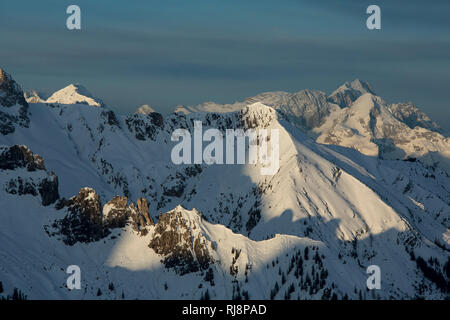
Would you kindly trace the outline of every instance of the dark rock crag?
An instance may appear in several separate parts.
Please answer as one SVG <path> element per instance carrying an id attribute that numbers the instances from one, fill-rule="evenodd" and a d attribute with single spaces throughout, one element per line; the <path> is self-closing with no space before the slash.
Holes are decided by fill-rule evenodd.
<path id="1" fill-rule="evenodd" d="M 20 86 L 13 80 L 11 76 L 0 68 L 0 134 L 6 135 L 14 132 L 17 126 L 28 127 L 30 121 L 28 115 L 28 104 L 24 97 L 24 94 Z"/>
<path id="2" fill-rule="evenodd" d="M 149 245 L 156 253 L 163 256 L 162 261 L 167 268 L 173 268 L 177 273 L 182 275 L 188 273 L 207 270 L 213 261 L 210 252 L 213 248 L 212 243 L 203 236 L 198 225 L 195 221 L 187 218 L 180 206 L 172 211 L 160 215 Z"/>
<path id="3" fill-rule="evenodd" d="M 57 220 L 50 226 L 46 226 L 47 233 L 52 236 L 60 236 L 61 240 L 68 245 L 73 245 L 78 242 L 86 243 L 101 240 L 110 234 L 112 229 L 122 228 L 131 223 L 134 230 L 144 236 L 149 231 L 145 228 L 154 224 L 152 219 L 148 211 L 148 201 L 144 198 L 138 198 L 138 208 L 132 203 L 128 205 L 128 199 L 124 196 L 117 196 L 112 199 L 102 206 L 99 196 L 93 189 L 85 187 L 81 189 L 77 195 L 67 200 L 63 199 L 59 201 L 56 207 L 59 210 L 64 210 L 68 213 L 61 219 Z"/>
<path id="4" fill-rule="evenodd" d="M 27 194 L 35 196 L 40 195 L 44 206 L 52 204 L 59 199 L 58 184 L 58 177 L 52 172 L 47 172 L 42 157 L 34 153 L 24 145 L 15 145 L 11 146 L 0 146 L 0 170 L 6 170 L 5 174 L 12 176 L 6 183 L 5 188 L 6 192 L 17 195 L 25 195 Z M 20 169 L 25 169 L 26 173 L 21 172 Z"/>

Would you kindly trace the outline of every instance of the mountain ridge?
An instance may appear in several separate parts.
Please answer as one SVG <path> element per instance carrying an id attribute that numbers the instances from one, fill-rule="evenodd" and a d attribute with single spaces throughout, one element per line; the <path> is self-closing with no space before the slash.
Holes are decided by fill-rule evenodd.
<path id="1" fill-rule="evenodd" d="M 417 298 L 442 299 L 448 296 L 445 268 L 449 265 L 450 235 L 449 175 L 438 165 L 429 166 L 417 159 L 388 159 L 365 155 L 354 148 L 319 143 L 282 112 L 253 100 L 255 104 L 227 113 L 201 112 L 163 116 L 156 113 L 121 116 L 102 108 L 78 107 L 62 104 L 30 103 L 29 127 L 15 125 L 15 131 L 0 135 L 0 143 L 4 146 L 24 145 L 34 154 L 38 154 L 57 178 L 58 200 L 45 207 L 37 194 L 13 194 L 6 191 L 8 184 L 0 182 L 0 206 L 5 209 L 0 216 L 0 233 L 5 245 L 0 248 L 2 281 L 7 291 L 18 287 L 31 298 L 108 299 L 134 298 L 199 299 L 207 293 L 214 299 L 332 299 L 413 299 Z M 193 130 L 193 121 L 201 121 L 205 129 L 278 129 L 280 136 L 280 169 L 272 176 L 260 176 L 261 164 L 225 165 L 188 164 L 177 166 L 170 161 L 171 135 L 178 128 Z M 381 98 L 368 94 L 353 106 L 344 108 L 334 105 L 333 111 L 344 115 L 358 110 L 376 120 L 381 114 L 391 121 L 398 121 L 386 107 Z M 42 176 L 25 170 L 19 158 L 17 164 L 1 171 L 2 175 L 37 184 Z M 83 290 L 67 290 L 65 268 L 74 262 L 80 266 L 83 276 Z M 374 263 L 382 269 L 382 291 L 366 291 L 366 267 Z M 304 91 L 298 101 L 312 103 L 303 105 L 302 111 L 315 110 L 317 101 L 330 106 L 325 93 Z M 378 132 L 376 121 L 368 126 L 369 132 Z M 321 119 L 313 116 L 310 124 Z M 374 104 L 360 104 L 367 99 Z M 0 112 L 10 107 L 0 106 Z M 70 246 L 63 240 L 70 239 Z"/>
<path id="2" fill-rule="evenodd" d="M 100 107 L 104 107 L 104 103 L 100 99 L 94 98 L 90 92 L 83 86 L 79 84 L 69 84 L 69 85 L 57 91 L 50 96 L 45 102 L 48 103 L 73 104 L 86 104 L 90 106 Z"/>

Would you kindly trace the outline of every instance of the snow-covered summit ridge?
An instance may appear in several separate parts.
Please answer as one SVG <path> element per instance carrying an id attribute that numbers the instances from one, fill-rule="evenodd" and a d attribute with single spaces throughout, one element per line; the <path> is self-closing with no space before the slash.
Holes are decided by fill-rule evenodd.
<path id="1" fill-rule="evenodd" d="M 370 93 L 364 93 L 348 107 L 339 110 L 333 113 L 326 119 L 325 124 L 313 130 L 319 134 L 316 142 L 338 145 L 355 149 L 366 155 L 387 159 L 396 159 L 417 158 L 422 160 L 429 165 L 434 165 L 438 164 L 450 173 L 450 139 L 439 133 L 417 125 L 423 119 L 428 119 L 423 116 L 414 122 L 406 123 L 400 120 L 407 115 L 394 106 L 390 108 L 383 99 Z"/>
<path id="2" fill-rule="evenodd" d="M 73 104 L 86 104 L 92 106 L 99 107 L 103 107 L 104 103 L 100 99 L 93 97 L 91 93 L 83 86 L 79 84 L 71 84 L 66 87 L 52 94 L 46 101 L 48 103 Z"/>
<path id="3" fill-rule="evenodd" d="M 377 263 L 383 271 L 383 290 L 378 293 L 383 298 L 442 298 L 445 293 L 426 278 L 412 258 L 424 260 L 440 275 L 448 258 L 449 230 L 448 177 L 437 167 L 426 167 L 419 161 L 393 161 L 363 155 L 353 150 L 319 144 L 283 119 L 277 122 L 280 109 L 256 101 L 232 113 L 193 113 L 186 116 L 174 114 L 164 118 L 158 114 L 121 116 L 99 108 L 74 108 L 69 105 L 32 104 L 29 128 L 19 126 L 13 134 L 0 135 L 1 145 L 26 145 L 45 159 L 47 167 L 59 176 L 61 197 L 54 206 L 45 206 L 33 194 L 39 194 L 39 185 L 56 186 L 43 170 L 29 172 L 23 167 L 2 171 L 0 207 L 5 208 L 0 215 L 0 234 L 5 243 L 0 249 L 3 285 L 8 293 L 15 285 L 33 298 L 53 297 L 96 298 L 99 287 L 103 298 L 118 298 L 123 291 L 127 298 L 199 298 L 207 289 L 213 298 L 231 298 L 244 290 L 254 299 L 282 298 L 321 299 L 336 293 L 338 298 L 358 299 L 358 292 L 366 292 L 366 266 Z M 191 128 L 195 120 L 213 128 L 276 128 L 280 135 L 280 170 L 271 177 L 261 176 L 258 165 L 173 165 L 169 158 L 171 150 L 170 136 L 175 128 Z M 366 92 L 347 109 L 328 102 L 326 94 L 320 91 L 304 90 L 289 101 L 296 104 L 301 112 L 299 118 L 324 121 L 339 135 L 345 129 L 354 129 L 359 146 L 375 141 L 377 147 L 388 144 L 381 138 L 392 125 L 407 133 L 408 127 L 397 120 L 379 97 Z M 75 260 L 79 261 L 86 278 L 84 290 L 68 291 L 57 286 L 65 283 L 60 270 Z M 316 118 L 320 103 L 330 108 L 330 115 Z M 342 128 L 326 120 L 335 116 Z M 414 134 L 429 134 L 426 129 L 420 128 Z M 320 280 L 320 284 L 312 284 L 307 278 Z M 113 282 L 116 290 L 108 290 L 108 285 Z M 296 293 L 289 293 L 292 282 Z M 308 246 L 309 258 L 304 258 Z M 18 266 L 30 266 L 18 271 Z"/>
<path id="4" fill-rule="evenodd" d="M 156 112 L 152 107 L 147 104 L 145 104 L 141 106 L 135 111 L 135 114 L 149 114 L 155 112 Z"/>

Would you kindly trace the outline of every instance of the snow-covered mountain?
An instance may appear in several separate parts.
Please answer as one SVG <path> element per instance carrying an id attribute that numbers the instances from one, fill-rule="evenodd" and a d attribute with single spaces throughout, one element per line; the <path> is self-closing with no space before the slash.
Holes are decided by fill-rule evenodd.
<path id="1" fill-rule="evenodd" d="M 149 114 L 155 112 L 155 110 L 153 108 L 146 104 L 145 104 L 141 106 L 135 111 L 135 114 Z"/>
<path id="2" fill-rule="evenodd" d="M 232 112 L 240 110 L 246 106 L 258 102 L 260 102 L 279 111 L 295 125 L 304 130 L 309 130 L 322 124 L 324 120 L 333 110 L 337 110 L 339 107 L 328 102 L 326 94 L 322 91 L 302 90 L 293 94 L 280 91 L 263 93 L 253 97 L 248 98 L 241 102 L 236 102 L 233 104 L 228 104 L 222 105 L 211 102 L 207 102 L 193 107 L 179 106 L 175 109 L 175 113 L 179 113 L 188 114 L 194 112 L 208 112 L 223 113 Z"/>
<path id="3" fill-rule="evenodd" d="M 77 104 L 86 104 L 90 106 L 103 107 L 104 103 L 98 98 L 94 98 L 90 92 L 86 88 L 81 85 L 77 84 L 71 84 L 66 87 L 52 94 L 46 101 L 47 103 L 68 104 L 66 105 Z"/>
<path id="4" fill-rule="evenodd" d="M 317 142 L 344 146 L 353 148 L 367 155 L 388 159 L 396 159 L 417 158 L 431 166 L 438 164 L 450 174 L 450 140 L 439 133 L 417 125 L 412 128 L 394 116 L 391 110 L 382 99 L 367 92 L 358 98 L 350 107 L 339 110 L 328 117 L 325 123 L 314 131 L 320 133 Z"/>
<path id="5" fill-rule="evenodd" d="M 198 112 L 208 112 L 223 113 L 236 111 L 255 102 L 260 102 L 277 110 L 280 116 L 321 143 L 333 144 L 353 148 L 366 155 L 392 159 L 406 159 L 411 158 L 418 159 L 431 166 L 438 164 L 450 173 L 450 139 L 444 135 L 438 125 L 412 103 L 402 103 L 387 105 L 380 97 L 376 96 L 375 91 L 369 83 L 357 79 L 345 83 L 328 96 L 322 91 L 302 90 L 293 94 L 285 92 L 268 92 L 231 104 L 222 105 L 209 102 L 193 107 L 178 106 L 174 112 L 186 114 Z"/>
<path id="6" fill-rule="evenodd" d="M 355 81 L 345 83 L 337 89 L 328 97 L 330 101 L 344 108 L 346 107 L 350 107 L 354 101 L 355 101 L 361 96 L 368 93 L 375 95 L 375 93 L 373 89 L 369 83 L 362 81 L 358 79 L 353 80 Z"/>
<path id="7" fill-rule="evenodd" d="M 0 158 L 0 276 L 5 296 L 17 288 L 30 298 L 185 299 L 213 298 L 288 299 L 411 299 L 415 298 L 438 299 L 448 297 L 450 272 L 450 179 L 441 162 L 429 165 L 420 158 L 393 157 L 368 137 L 382 138 L 399 126 L 401 132 L 390 136 L 399 147 L 415 148 L 407 142 L 394 140 L 401 133 L 426 149 L 434 138 L 434 147 L 445 157 L 448 150 L 439 133 L 417 126 L 413 129 L 393 114 L 381 99 L 370 92 L 363 92 L 348 106 L 336 105 L 323 92 L 306 90 L 293 94 L 279 92 L 259 95 L 267 104 L 255 98 L 231 108 L 231 112 L 180 112 L 164 117 L 155 112 L 121 116 L 106 108 L 93 108 L 84 104 L 48 103 L 26 103 L 18 85 L 7 74 L 5 86 L 0 82 L 1 111 Z M 192 130 L 196 119 L 202 121 L 204 129 L 262 128 L 279 130 L 280 163 L 278 172 L 272 176 L 260 175 L 260 164 L 222 165 L 174 165 L 171 160 L 171 133 L 180 128 Z M 66 289 L 67 267 L 76 264 L 82 269 L 81 291 Z M 381 269 L 382 289 L 368 291 L 366 267 L 377 264 Z M 352 146 L 336 141 L 316 142 L 331 133 L 343 135 L 346 128 L 357 130 Z M 368 150 L 357 150 L 366 145 Z"/>

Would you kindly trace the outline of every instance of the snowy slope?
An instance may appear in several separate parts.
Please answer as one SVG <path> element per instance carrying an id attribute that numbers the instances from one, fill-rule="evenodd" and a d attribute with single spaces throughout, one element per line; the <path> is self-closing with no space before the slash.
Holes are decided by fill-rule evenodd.
<path id="1" fill-rule="evenodd" d="M 321 127 L 315 129 L 314 131 L 320 134 L 316 142 L 339 145 L 353 148 L 368 156 L 378 156 L 385 159 L 419 158 L 428 165 L 438 164 L 450 173 L 450 140 L 437 132 L 418 126 L 412 128 L 395 117 L 382 99 L 369 93 L 360 96 L 350 107 L 334 112 Z"/>
<path id="2" fill-rule="evenodd" d="M 0 135 L 1 151 L 15 145 L 25 145 L 34 155 L 23 159 L 43 159 L 45 170 L 28 171 L 18 165 L 1 168 L 0 205 L 0 242 L 0 277 L 7 295 L 16 286 L 31 298 L 91 298 L 132 299 L 156 298 L 198 299 L 207 294 L 212 298 L 290 299 L 351 298 L 441 299 L 448 294 L 441 284 L 449 279 L 445 269 L 448 264 L 450 244 L 450 184 L 448 174 L 438 165 L 431 168 L 418 160 L 400 161 L 370 156 L 343 146 L 320 144 L 306 134 L 280 109 L 252 101 L 246 107 L 227 113 L 198 112 L 186 114 L 173 114 L 165 118 L 156 113 L 119 116 L 104 108 L 94 108 L 81 104 L 30 104 L 25 115 L 29 122 L 28 127 L 12 122 L 15 131 Z M 280 133 L 280 168 L 274 176 L 261 176 L 260 165 L 174 165 L 169 158 L 174 143 L 169 137 L 176 128 L 192 129 L 194 120 L 201 120 L 205 128 L 255 128 L 278 129 Z M 338 123 L 365 131 L 359 117 L 371 116 L 374 108 L 379 110 L 376 125 L 368 128 L 371 135 L 380 133 L 379 123 L 403 125 L 387 111 L 380 99 L 367 93 L 345 109 L 328 103 L 321 92 L 302 91 L 297 100 L 299 121 L 326 121 L 319 128 L 342 129 L 328 124 L 328 119 L 342 112 L 350 112 Z M 40 192 L 22 194 L 7 192 L 9 180 L 33 181 L 37 187 L 41 180 L 54 181 L 53 173 L 58 180 L 58 200 L 44 207 Z M 366 266 L 378 264 L 382 271 L 382 290 L 366 291 Z M 82 271 L 82 290 L 67 290 L 65 269 L 72 264 L 79 265 Z M 324 120 L 307 116 L 320 101 L 333 108 Z M 361 134 L 354 142 L 370 146 L 370 139 Z M 441 277 L 429 279 L 424 272 L 428 267 Z M 10 112 L 10 107 L 0 106 L 1 111 Z"/>
<path id="3" fill-rule="evenodd" d="M 293 94 L 279 91 L 263 93 L 240 102 L 222 105 L 211 102 L 204 103 L 197 106 L 178 106 L 174 112 L 186 114 L 198 112 L 206 112 L 223 113 L 237 111 L 250 104 L 260 102 L 277 110 L 280 116 L 321 143 L 335 144 L 355 149 L 367 155 L 393 159 L 417 158 L 429 165 L 438 164 L 450 173 L 450 150 L 449 141 L 437 124 L 432 121 L 428 116 L 411 103 L 400 103 L 388 105 L 379 97 L 369 83 L 357 79 L 345 83 L 328 96 L 324 92 L 311 90 L 302 90 Z"/>

